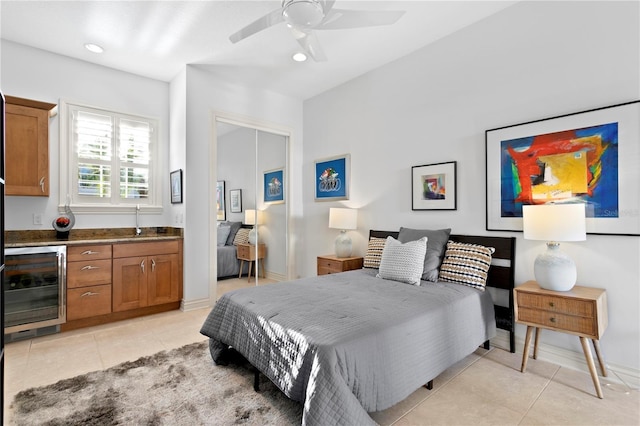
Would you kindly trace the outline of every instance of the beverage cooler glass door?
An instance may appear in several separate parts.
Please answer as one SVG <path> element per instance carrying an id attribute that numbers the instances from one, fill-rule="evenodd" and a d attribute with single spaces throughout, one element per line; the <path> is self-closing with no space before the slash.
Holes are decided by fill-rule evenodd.
<path id="1" fill-rule="evenodd" d="M 5 334 L 61 324 L 66 321 L 65 304 L 66 274 L 66 246 L 45 246 L 39 247 L 5 248 L 5 273 L 3 287 L 4 294 L 5 312 L 4 318 Z"/>

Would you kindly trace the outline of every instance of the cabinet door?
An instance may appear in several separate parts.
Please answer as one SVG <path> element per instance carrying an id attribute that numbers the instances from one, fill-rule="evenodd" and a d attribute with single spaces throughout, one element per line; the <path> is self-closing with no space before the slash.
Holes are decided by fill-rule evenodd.
<path id="1" fill-rule="evenodd" d="M 49 164 L 48 141 L 49 114 L 47 110 L 17 105 L 8 104 L 6 106 L 6 134 L 5 138 L 6 148 L 6 195 L 49 196 Z"/>
<path id="2" fill-rule="evenodd" d="M 113 259 L 113 312 L 129 310 L 147 306 L 147 271 L 149 267 L 147 257 L 132 257 L 126 258 Z"/>
<path id="3" fill-rule="evenodd" d="M 179 301 L 179 266 L 177 253 L 168 255 L 158 255 L 149 257 L 148 295 L 148 305 L 155 305 Z"/>

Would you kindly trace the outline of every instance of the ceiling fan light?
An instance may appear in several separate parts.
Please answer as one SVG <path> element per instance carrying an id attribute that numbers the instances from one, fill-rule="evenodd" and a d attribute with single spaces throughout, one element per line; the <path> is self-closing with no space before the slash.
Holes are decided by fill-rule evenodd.
<path id="1" fill-rule="evenodd" d="M 322 6 L 317 0 L 285 0 L 285 4 L 283 6 L 282 14 L 287 24 L 293 27 L 306 28 L 310 29 L 321 23 L 325 16 Z"/>
<path id="2" fill-rule="evenodd" d="M 303 62 L 307 60 L 307 56 L 306 54 L 301 52 L 296 52 L 292 57 L 293 60 L 297 62 Z"/>
<path id="3" fill-rule="evenodd" d="M 86 43 L 84 46 L 85 48 L 91 52 L 96 53 L 101 53 L 105 50 L 102 47 L 96 44 L 90 43 Z"/>

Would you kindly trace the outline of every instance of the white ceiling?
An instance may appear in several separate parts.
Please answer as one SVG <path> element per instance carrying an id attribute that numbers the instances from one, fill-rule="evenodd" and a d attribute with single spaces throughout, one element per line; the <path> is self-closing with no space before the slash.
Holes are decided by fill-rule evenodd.
<path id="1" fill-rule="evenodd" d="M 337 0 L 333 8 L 371 10 L 402 10 L 406 12 L 394 25 L 379 27 L 315 31 L 328 60 L 324 62 L 295 63 L 289 58 L 300 49 L 287 27 L 281 23 L 234 44 L 228 40 L 231 34 L 281 5 L 280 0 L 242 1 L 235 0 L 193 1 L 20 1 L 1 0 L 0 5 L 0 35 L 4 39 L 163 81 L 170 81 L 188 64 L 200 66 L 219 78 L 257 88 L 264 88 L 301 99 L 309 98 L 411 52 L 516 3 L 516 1 L 369 1 Z M 106 48 L 103 54 L 90 53 L 82 46 L 90 41 Z"/>

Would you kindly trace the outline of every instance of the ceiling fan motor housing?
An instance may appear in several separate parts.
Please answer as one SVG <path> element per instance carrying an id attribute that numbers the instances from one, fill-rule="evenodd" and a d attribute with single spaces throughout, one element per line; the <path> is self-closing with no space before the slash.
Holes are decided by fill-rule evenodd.
<path id="1" fill-rule="evenodd" d="M 311 29 L 321 23 L 325 16 L 323 8 L 322 2 L 318 0 L 283 0 L 282 12 L 283 17 L 289 26 L 302 29 Z"/>

